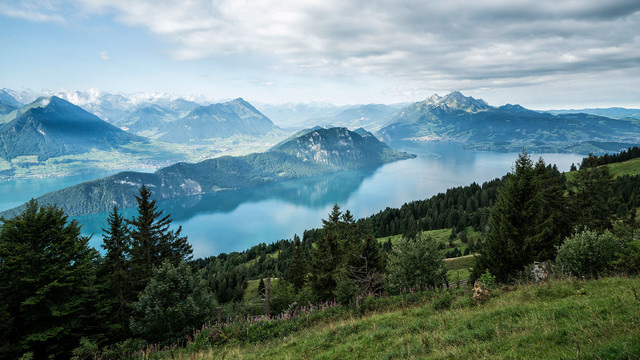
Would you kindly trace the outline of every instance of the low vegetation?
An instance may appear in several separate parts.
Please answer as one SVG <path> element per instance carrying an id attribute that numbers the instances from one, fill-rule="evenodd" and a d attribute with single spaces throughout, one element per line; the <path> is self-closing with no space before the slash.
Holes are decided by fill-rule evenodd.
<path id="1" fill-rule="evenodd" d="M 320 229 L 305 230 L 302 238 L 258 245 L 240 253 L 221 254 L 204 259 L 191 260 L 191 247 L 180 229 L 170 230 L 171 217 L 157 208 L 146 185 L 135 196 L 139 215 L 125 220 L 116 207 L 110 212 L 104 238 L 104 256 L 89 248 L 77 225 L 59 208 L 31 201 L 23 212 L 11 219 L 3 218 L 0 228 L 0 359 L 53 357 L 78 359 L 262 357 L 367 358 L 469 358 L 473 357 L 628 358 L 638 353 L 640 249 L 637 175 L 613 178 L 605 166 L 598 166 L 601 158 L 590 156 L 568 184 L 555 167 L 532 161 L 525 152 L 519 156 L 514 172 L 500 180 L 494 202 L 489 195 L 494 185 L 459 188 L 433 198 L 356 221 L 349 211 L 335 205 Z M 473 237 L 478 235 L 477 254 L 445 260 L 445 255 L 463 245 L 469 254 Z M 403 224 L 403 236 L 382 239 L 374 233 Z M 489 289 L 476 288 L 472 298 L 471 283 L 449 283 L 468 276 Z M 426 232 L 422 225 L 449 222 L 444 229 Z M 491 205 L 488 219 L 468 213 L 480 214 Z M 538 281 L 541 285 L 532 285 L 532 267 Z M 549 271 L 555 275 L 545 284 Z M 437 213 L 442 207 L 447 219 Z"/>
<path id="2" fill-rule="evenodd" d="M 389 301 L 398 301 L 393 307 L 363 315 L 352 314 L 328 319 L 317 325 L 277 339 L 254 343 L 231 344 L 197 351 L 189 350 L 159 352 L 153 359 L 292 359 L 296 358 L 321 359 L 405 359 L 409 358 L 432 359 L 454 358 L 459 359 L 485 358 L 500 359 L 635 359 L 640 352 L 640 278 L 612 277 L 598 280 L 551 280 L 548 284 L 536 285 L 531 283 L 512 286 L 507 290 L 492 288 L 492 298 L 480 307 L 472 301 L 469 289 L 453 289 L 448 292 L 436 292 L 413 303 L 402 303 L 401 297 Z"/>

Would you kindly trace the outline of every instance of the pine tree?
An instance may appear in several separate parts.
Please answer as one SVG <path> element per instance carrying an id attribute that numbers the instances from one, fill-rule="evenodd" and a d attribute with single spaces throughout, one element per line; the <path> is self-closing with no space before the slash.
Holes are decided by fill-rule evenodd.
<path id="1" fill-rule="evenodd" d="M 360 245 L 356 252 L 350 256 L 350 260 L 347 264 L 347 271 L 348 275 L 357 288 L 358 295 L 365 295 L 370 293 L 379 294 L 383 291 L 383 275 L 385 271 L 386 260 L 383 255 L 381 247 L 378 242 L 374 237 L 372 231 L 367 231 L 364 240 Z"/>
<path id="2" fill-rule="evenodd" d="M 130 260 L 131 244 L 125 221 L 115 205 L 107 220 L 108 228 L 103 230 L 103 241 L 102 248 L 106 251 L 100 270 L 100 276 L 104 287 L 105 299 L 110 317 L 111 329 L 108 330 L 115 339 L 123 339 L 128 336 L 129 324 L 129 319 L 132 310 L 131 306 L 138 296 L 132 289 L 131 278 Z"/>
<path id="3" fill-rule="evenodd" d="M 288 279 L 293 285 L 295 290 L 298 291 L 304 286 L 307 270 L 306 261 L 307 261 L 304 250 L 301 243 L 300 238 L 296 235 L 294 235 L 294 246 L 293 257 L 291 261 L 290 265 L 288 269 Z"/>
<path id="4" fill-rule="evenodd" d="M 166 260 L 177 266 L 181 262 L 191 258 L 192 249 L 185 236 L 181 236 L 181 226 L 177 231 L 169 230 L 172 221 L 169 214 L 164 216 L 162 210 L 158 211 L 155 200 L 150 199 L 151 193 L 144 184 L 139 191 L 139 196 L 135 197 L 138 204 L 138 216 L 126 221 L 131 227 L 130 231 L 131 239 L 131 254 L 132 266 L 139 275 L 135 289 L 142 290 L 152 276 L 153 268 L 159 266 Z"/>
<path id="5" fill-rule="evenodd" d="M 558 171 L 557 167 L 545 164 L 541 157 L 534 167 L 536 176 L 539 182 L 542 199 L 542 211 L 539 243 L 537 248 L 535 257 L 542 261 L 555 259 L 557 248 L 564 240 L 567 237 L 571 235 L 573 224 L 573 219 L 569 197 L 565 196 L 566 188 L 564 175 Z"/>
<path id="6" fill-rule="evenodd" d="M 614 211 L 616 205 L 613 201 L 612 178 L 606 165 L 598 166 L 599 162 L 598 158 L 592 155 L 584 159 L 580 170 L 576 172 L 574 177 L 569 185 L 572 190 L 573 210 L 576 219 L 575 223 L 577 231 L 584 228 L 600 231 L 612 228 L 611 217 Z"/>
<path id="7" fill-rule="evenodd" d="M 94 336 L 98 329 L 94 322 L 96 310 L 96 267 L 98 252 L 88 246 L 88 238 L 80 235 L 80 225 L 74 220 L 70 221 L 61 209 L 54 206 L 41 207 L 32 199 L 22 213 L 11 219 L 0 219 L 3 223 L 0 234 L 0 318 L 13 325 L 11 331 L 2 335 L 7 338 L 0 339 L 5 344 L 11 344 L 9 352 L 0 354 L 0 358 L 17 358 L 25 352 L 33 352 L 34 358 L 43 359 L 49 356 L 56 358 L 69 358 L 72 349 L 78 346 L 81 336 Z"/>
<path id="8" fill-rule="evenodd" d="M 487 269 L 501 282 L 507 282 L 514 278 L 523 267 L 533 261 L 540 243 L 541 226 L 543 219 L 543 203 L 539 180 L 536 176 L 531 159 L 527 153 L 523 151 L 518 157 L 515 164 L 515 171 L 508 175 L 498 195 L 497 201 L 490 213 L 490 227 L 485 241 L 476 260 L 472 277 L 478 277 Z"/>
<path id="9" fill-rule="evenodd" d="M 339 206 L 335 204 L 327 220 L 323 220 L 323 236 L 316 242 L 316 246 L 312 252 L 310 275 L 310 281 L 313 292 L 320 301 L 329 300 L 333 297 L 333 292 L 336 287 L 336 278 L 341 260 L 339 242 L 340 220 L 341 215 Z"/>
<path id="10" fill-rule="evenodd" d="M 339 244 L 339 248 L 337 254 L 340 258 L 340 263 L 344 263 L 349 257 L 349 256 L 357 251 L 360 244 L 360 240 L 358 234 L 358 229 L 354 218 L 349 210 L 346 210 L 341 217 L 339 228 L 338 238 L 340 239 Z"/>

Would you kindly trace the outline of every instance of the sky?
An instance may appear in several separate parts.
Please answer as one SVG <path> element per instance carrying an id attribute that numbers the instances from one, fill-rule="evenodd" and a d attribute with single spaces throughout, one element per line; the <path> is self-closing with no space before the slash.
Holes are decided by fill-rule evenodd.
<path id="1" fill-rule="evenodd" d="M 98 90 L 111 93 L 164 92 L 183 96 L 202 95 L 212 99 L 242 98 L 265 103 L 330 102 L 336 104 L 387 103 L 419 101 L 435 93 L 442 95 L 455 90 L 497 106 L 514 102 L 532 109 L 561 109 L 618 106 L 640 109 L 640 0 L 449 0 L 445 1 L 385 0 L 251 0 L 1 0 L 0 5 L 0 33 L 4 34 L 0 63 L 0 88 L 43 90 Z"/>

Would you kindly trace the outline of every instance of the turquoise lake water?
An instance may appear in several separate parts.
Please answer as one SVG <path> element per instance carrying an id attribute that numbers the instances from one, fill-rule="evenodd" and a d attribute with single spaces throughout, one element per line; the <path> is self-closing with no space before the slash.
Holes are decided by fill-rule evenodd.
<path id="1" fill-rule="evenodd" d="M 326 176 L 274 183 L 245 189 L 174 199 L 158 202 L 159 207 L 172 215 L 176 227 L 181 225 L 193 248 L 195 257 L 215 255 L 221 252 L 240 251 L 262 242 L 268 243 L 283 239 L 289 239 L 307 229 L 321 226 L 321 219 L 326 217 L 335 202 L 344 210 L 349 209 L 356 218 L 365 217 L 389 207 L 398 207 L 406 202 L 428 198 L 451 187 L 466 185 L 475 182 L 479 184 L 503 175 L 511 170 L 517 155 L 513 153 L 471 151 L 462 149 L 455 144 L 402 142 L 391 144 L 396 148 L 416 154 L 417 158 L 386 164 L 379 167 L 343 172 Z M 107 175 L 99 174 L 61 178 L 32 179 L 0 182 L 0 211 L 8 209 L 48 192 Z M 93 234 L 90 244 L 98 249 L 101 243 L 101 229 L 106 226 L 106 213 L 75 217 L 83 226 L 83 232 L 88 235 Z M 532 158 L 543 157 L 547 163 L 556 164 L 561 171 L 567 171 L 572 163 L 579 163 L 584 155 L 572 154 L 532 154 Z M 127 209 L 122 212 L 128 217 L 133 217 L 136 209 Z"/>

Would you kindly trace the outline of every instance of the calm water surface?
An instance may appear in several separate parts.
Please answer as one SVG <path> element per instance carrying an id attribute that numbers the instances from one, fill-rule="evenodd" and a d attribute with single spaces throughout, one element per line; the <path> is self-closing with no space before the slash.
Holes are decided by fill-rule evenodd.
<path id="1" fill-rule="evenodd" d="M 373 168 L 299 180 L 276 183 L 250 188 L 158 202 L 158 206 L 171 214 L 175 225 L 183 227 L 183 234 L 187 235 L 197 257 L 215 255 L 221 252 L 240 251 L 262 242 L 269 243 L 283 238 L 289 239 L 307 229 L 321 226 L 321 219 L 326 217 L 334 203 L 338 203 L 343 209 L 349 209 L 356 218 L 367 216 L 389 207 L 398 207 L 409 201 L 428 198 L 451 187 L 483 182 L 502 176 L 511 170 L 518 154 L 462 150 L 456 144 L 403 142 L 392 144 L 397 148 L 416 154 L 417 158 L 396 162 Z M 99 177 L 94 176 L 90 178 L 38 179 L 0 183 L 0 209 L 4 210 L 19 205 L 30 198 L 54 190 Z M 106 213 L 76 217 L 87 235 L 93 234 L 90 244 L 98 249 L 101 243 L 101 228 L 106 226 Z M 541 155 L 547 163 L 556 164 L 561 171 L 567 171 L 572 163 L 579 163 L 584 155 L 570 154 L 532 154 L 535 160 Z M 133 217 L 135 209 L 123 210 L 126 217 Z"/>

